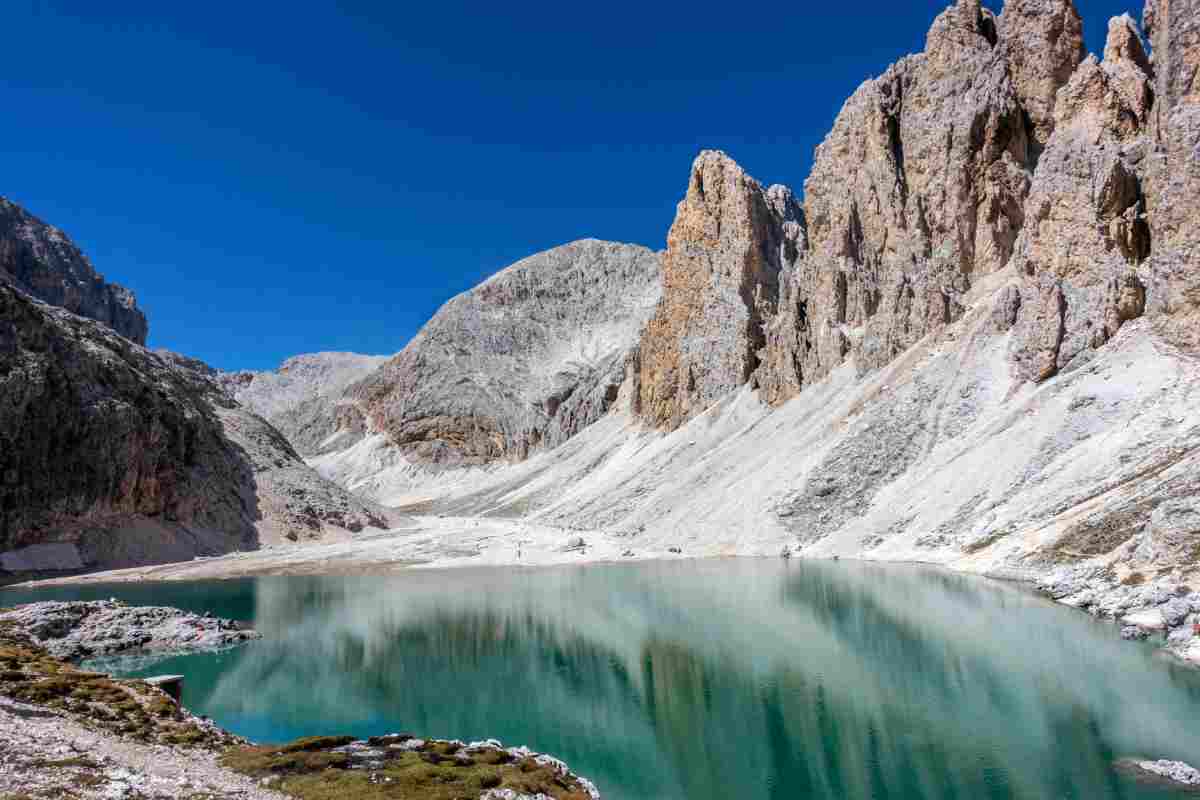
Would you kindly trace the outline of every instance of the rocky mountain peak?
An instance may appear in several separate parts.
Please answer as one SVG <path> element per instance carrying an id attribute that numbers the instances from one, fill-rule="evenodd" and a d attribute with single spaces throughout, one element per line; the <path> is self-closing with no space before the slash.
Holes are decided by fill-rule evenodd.
<path id="1" fill-rule="evenodd" d="M 1136 24 L 1130 15 L 1127 13 L 1120 16 L 1112 18 L 1109 23 L 1103 59 L 1105 63 L 1132 62 L 1148 77 L 1153 75 L 1153 71 Z"/>
<path id="2" fill-rule="evenodd" d="M 1200 8 L 1194 0 L 1146 0 L 1143 15 L 1143 24 L 1152 44 L 1157 96 L 1160 100 L 1160 126 L 1163 122 L 1161 115 L 1181 104 L 1200 104 Z"/>
<path id="3" fill-rule="evenodd" d="M 482 284 L 448 301 L 401 352 L 350 388 L 336 412 L 345 443 L 366 433 L 381 434 L 415 463 L 445 465 L 479 464 L 501 459 L 520 460 L 539 447 L 554 447 L 603 415 L 616 400 L 630 354 L 659 297 L 660 255 L 644 247 L 589 239 L 574 242 L 531 256 L 498 272 Z M 697 180 L 691 190 L 699 203 L 718 203 L 726 184 L 710 175 L 710 180 Z M 712 226 L 697 218 L 695 237 L 715 236 Z"/>
<path id="4" fill-rule="evenodd" d="M 131 291 L 119 285 L 107 283 L 95 270 L 89 260 L 61 230 L 43 222 L 7 199 L 0 197 L 0 284 L 10 285 L 40 300 L 103 323 L 134 342 L 144 345 L 148 334 L 148 324 Z"/>
<path id="5" fill-rule="evenodd" d="M 927 34 L 925 53 L 933 59 L 943 63 L 951 63 L 957 59 L 954 49 L 963 49 L 983 51 L 990 50 L 997 42 L 996 20 L 991 11 L 984 8 L 979 0 L 957 0 L 937 17 Z"/>
<path id="6" fill-rule="evenodd" d="M 1035 153 L 1047 142 L 1054 127 L 1054 112 L 1057 90 L 1067 82 L 1086 53 L 1083 38 L 1082 20 L 1072 0 L 1006 0 L 999 21 L 999 34 L 1019 102 L 1031 121 Z"/>
<path id="7" fill-rule="evenodd" d="M 1200 349 L 1200 273 L 1195 269 L 1200 260 L 1200 227 L 1196 210 L 1200 189 L 1200 0 L 1148 0 L 1144 16 L 1151 43 L 1155 86 L 1150 128 L 1152 151 L 1145 169 L 1144 192 L 1153 249 L 1148 278 L 1150 282 L 1149 306 L 1154 312 L 1156 330 L 1177 346 Z"/>

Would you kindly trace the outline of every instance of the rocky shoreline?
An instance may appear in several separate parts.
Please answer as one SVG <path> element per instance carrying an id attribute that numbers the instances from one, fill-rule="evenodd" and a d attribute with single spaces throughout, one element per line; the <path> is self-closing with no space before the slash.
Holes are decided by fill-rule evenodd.
<path id="1" fill-rule="evenodd" d="M 519 520 L 419 517 L 417 526 L 350 542 L 276 548 L 204 560 L 61 578 L 22 586 L 75 585 L 92 583 L 206 580 L 268 575 L 386 575 L 416 568 L 511 567 L 723 557 L 775 557 L 780 551 L 773 540 L 761 548 L 767 552 L 720 553 L 694 547 L 642 546 L 622 532 L 567 528 Z M 1160 639 L 1164 650 L 1189 664 L 1200 666 L 1200 636 L 1195 635 L 1194 623 L 1200 619 L 1200 595 L 1195 581 L 1185 567 L 1147 572 L 1134 571 L 1117 560 L 1112 563 L 1092 562 L 1017 573 L 984 569 L 981 575 L 1026 583 L 1049 598 L 1116 624 L 1125 639 Z M 933 564 L 959 572 L 973 572 L 953 564 Z M 796 551 L 794 558 L 810 557 Z"/>
<path id="2" fill-rule="evenodd" d="M 73 662 L 102 657 L 156 654 L 166 655 L 223 649 L 259 638 L 260 634 L 235 621 L 166 607 L 130 606 L 118 600 L 84 602 L 37 602 L 0 612 L 0 626 L 9 625 L 26 632 L 53 657 Z"/>
<path id="3" fill-rule="evenodd" d="M 1112 622 L 1119 626 L 1121 638 L 1133 640 L 1160 639 L 1162 650 L 1193 666 L 1200 666 L 1200 638 L 1197 634 L 1196 621 L 1200 619 L 1200 594 L 1176 575 L 1169 573 L 1152 576 L 1093 565 L 1060 569 L 1036 582 L 1037 589 L 1055 601 L 1080 609 L 1100 619 Z"/>
<path id="4" fill-rule="evenodd" d="M 313 798 L 391 797 L 476 797 L 482 800 L 600 800 L 595 786 L 555 758 L 522 747 L 508 748 L 493 740 L 471 743 L 420 739 L 405 733 L 359 741 L 349 737 L 312 737 L 284 745 L 256 745 L 188 712 L 160 689 L 142 680 L 122 680 L 74 666 L 75 661 L 104 657 L 205 651 L 235 646 L 260 637 L 233 621 L 164 607 L 134 607 L 114 600 L 87 602 L 38 602 L 0 611 L 0 799 L 15 800 L 41 795 L 111 800 L 190 797 L 274 800 L 290 797 Z"/>

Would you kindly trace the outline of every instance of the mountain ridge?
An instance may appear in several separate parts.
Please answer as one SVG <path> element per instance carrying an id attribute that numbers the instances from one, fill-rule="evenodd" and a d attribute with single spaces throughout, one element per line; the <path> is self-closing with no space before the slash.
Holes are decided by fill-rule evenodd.
<path id="1" fill-rule="evenodd" d="M 11 285 L 49 304 L 63 307 L 73 312 L 102 322 L 138 344 L 145 345 L 148 334 L 148 324 L 144 313 L 137 305 L 135 295 L 123 286 L 108 283 L 95 270 L 88 259 L 63 231 L 42 221 L 8 199 L 0 197 L 0 284 Z"/>

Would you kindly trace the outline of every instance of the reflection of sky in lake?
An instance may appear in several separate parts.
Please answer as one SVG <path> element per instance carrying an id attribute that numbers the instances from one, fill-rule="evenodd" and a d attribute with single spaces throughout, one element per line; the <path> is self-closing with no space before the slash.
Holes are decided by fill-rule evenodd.
<path id="1" fill-rule="evenodd" d="M 417 571 L 392 578 L 275 578 L 207 585 L 214 613 L 249 607 L 266 640 L 234 652 L 171 659 L 143 671 L 187 673 L 186 703 L 235 730 L 264 741 L 322 732 L 375 733 L 402 731 L 467 739 L 493 737 L 555 753 L 598 782 L 608 798 L 1109 798 L 1170 797 L 1170 793 L 1134 784 L 1112 769 L 1113 759 L 1132 754 L 1200 762 L 1200 678 L 1157 657 L 1146 647 L 1118 641 L 1114 629 L 1010 586 L 917 567 L 737 560 L 530 570 Z M 194 585 L 160 587 L 153 602 L 172 603 L 172 591 L 196 591 Z"/>

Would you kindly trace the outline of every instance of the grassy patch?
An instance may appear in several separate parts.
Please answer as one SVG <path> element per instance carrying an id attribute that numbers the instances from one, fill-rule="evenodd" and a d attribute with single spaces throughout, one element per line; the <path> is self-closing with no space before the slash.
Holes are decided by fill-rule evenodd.
<path id="1" fill-rule="evenodd" d="M 590 800 L 586 792 L 575 778 L 560 776 L 553 766 L 539 764 L 532 758 L 515 759 L 504 750 L 492 748 L 469 752 L 456 743 L 429 741 L 413 751 L 394 746 L 400 743 L 388 740 L 408 737 L 383 737 L 371 740 L 371 748 L 345 748 L 346 737 L 315 737 L 280 746 L 254 746 L 229 749 L 221 758 L 222 765 L 257 779 L 268 779 L 270 787 L 303 800 L 390 800 L 394 798 L 419 798 L 423 800 L 474 800 L 490 788 L 507 788 L 530 795 L 541 793 L 557 800 Z"/>
<path id="2" fill-rule="evenodd" d="M 81 670 L 50 655 L 25 634 L 11 626 L 0 626 L 0 695 L 28 704 L 48 707 L 65 713 L 91 727 L 144 742 L 186 746 L 204 746 L 214 749 L 226 746 L 232 738 L 223 732 L 199 725 L 179 708 L 164 692 L 141 681 L 116 680 L 104 674 Z"/>
<path id="3" fill-rule="evenodd" d="M 315 736 L 302 738 L 279 748 L 280 753 L 310 752 L 335 748 L 346 745 L 354 741 L 353 737 L 345 736 Z"/>

